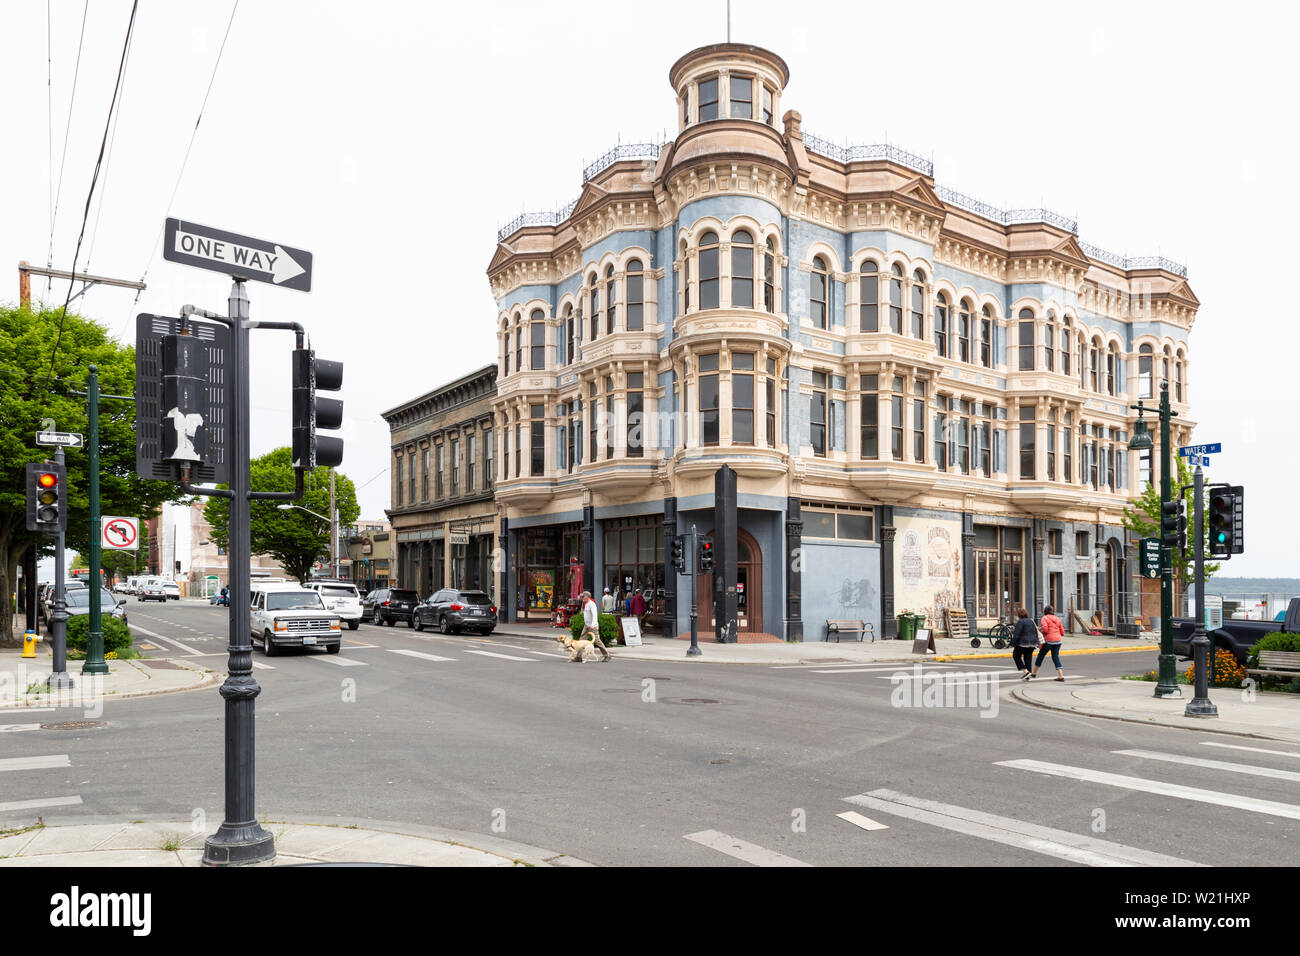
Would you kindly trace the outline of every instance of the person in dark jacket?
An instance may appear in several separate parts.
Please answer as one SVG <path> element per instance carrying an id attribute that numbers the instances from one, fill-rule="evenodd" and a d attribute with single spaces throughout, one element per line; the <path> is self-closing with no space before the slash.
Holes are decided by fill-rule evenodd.
<path id="1" fill-rule="evenodd" d="M 1052 606 L 1047 606 L 1044 611 L 1041 628 L 1043 643 L 1039 652 L 1030 677 L 1036 677 L 1046 655 L 1050 651 L 1057 674 L 1056 681 L 1061 682 L 1065 680 L 1060 660 L 1060 652 L 1063 641 L 1064 627 L 1060 619 L 1054 614 Z"/>
<path id="2" fill-rule="evenodd" d="M 1032 664 L 1033 654 L 1038 645 L 1039 635 L 1033 621 L 1024 607 L 1017 607 L 1017 619 L 1013 634 L 1013 660 L 1017 668 L 1022 674 L 1022 680 L 1029 680 L 1032 674 Z"/>

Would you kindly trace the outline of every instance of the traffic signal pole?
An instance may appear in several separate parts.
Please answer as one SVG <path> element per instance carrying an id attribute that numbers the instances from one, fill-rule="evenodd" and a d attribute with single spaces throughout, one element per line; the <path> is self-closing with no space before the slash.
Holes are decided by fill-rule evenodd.
<path id="1" fill-rule="evenodd" d="M 48 631 L 51 636 L 53 661 L 51 673 L 46 685 L 53 689 L 74 687 L 74 680 L 66 673 L 66 624 L 69 617 L 66 608 L 65 577 L 65 531 L 61 525 L 55 536 L 55 582 L 54 603 L 50 616 Z M 60 446 L 56 448 L 54 460 L 60 471 L 65 473 L 64 449 Z M 66 494 L 66 488 L 60 488 L 60 494 Z M 61 507 L 67 507 L 65 498 Z"/>
<path id="2" fill-rule="evenodd" d="M 1157 684 L 1154 697 L 1161 698 L 1182 696 L 1176 680 L 1176 659 L 1173 648 L 1173 558 L 1172 549 L 1165 545 L 1162 528 L 1161 565 L 1161 636 Z M 1159 410 L 1161 433 L 1161 503 L 1172 501 L 1171 450 L 1171 424 L 1172 410 L 1170 406 L 1168 381 L 1162 383 Z"/>
<path id="3" fill-rule="evenodd" d="M 98 414 L 99 396 L 97 367 L 90 364 L 87 387 L 88 429 L 87 451 L 89 494 L 89 562 L 91 571 L 89 615 L 89 632 L 86 657 L 81 673 L 85 675 L 107 675 L 109 671 L 105 658 L 100 601 L 101 592 L 100 497 L 99 474 L 99 435 Z"/>
<path id="4" fill-rule="evenodd" d="M 1202 468 L 1198 463 L 1194 473 L 1194 556 L 1195 632 L 1191 642 L 1194 658 L 1195 694 L 1186 706 L 1185 715 L 1196 717 L 1218 717 L 1217 707 L 1208 697 L 1210 647 L 1205 625 L 1205 615 L 1203 498 L 1204 492 L 1204 480 Z"/>
<path id="5" fill-rule="evenodd" d="M 697 566 L 698 560 L 698 534 L 694 522 L 691 527 L 689 552 L 690 556 L 688 564 L 691 596 L 690 613 L 690 621 L 691 643 L 687 651 L 687 657 L 703 656 L 698 641 L 697 583 L 699 570 Z"/>

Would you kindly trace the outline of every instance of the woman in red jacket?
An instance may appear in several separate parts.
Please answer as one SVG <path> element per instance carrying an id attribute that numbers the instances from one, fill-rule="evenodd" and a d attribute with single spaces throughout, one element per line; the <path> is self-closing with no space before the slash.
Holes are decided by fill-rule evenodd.
<path id="1" fill-rule="evenodd" d="M 1046 606 L 1044 610 L 1044 614 L 1040 626 L 1043 639 L 1031 676 L 1036 678 L 1039 668 L 1050 650 L 1058 675 L 1055 681 L 1064 681 L 1064 676 L 1060 661 L 1060 650 L 1062 645 L 1064 633 L 1064 626 L 1060 619 L 1054 614 L 1051 606 Z"/>

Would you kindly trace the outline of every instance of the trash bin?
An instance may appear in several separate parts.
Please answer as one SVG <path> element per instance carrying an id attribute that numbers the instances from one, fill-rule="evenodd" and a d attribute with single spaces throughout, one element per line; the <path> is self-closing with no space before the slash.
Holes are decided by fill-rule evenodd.
<path id="1" fill-rule="evenodd" d="M 904 612 L 898 616 L 897 620 L 898 626 L 898 632 L 897 639 L 907 641 L 915 640 L 915 632 L 919 621 L 925 618 L 908 612 Z"/>

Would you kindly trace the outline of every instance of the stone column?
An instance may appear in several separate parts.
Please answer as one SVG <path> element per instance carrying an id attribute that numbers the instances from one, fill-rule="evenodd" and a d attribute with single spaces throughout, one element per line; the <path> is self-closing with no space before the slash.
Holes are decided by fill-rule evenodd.
<path id="1" fill-rule="evenodd" d="M 879 520 L 881 535 L 881 574 L 882 638 L 887 639 L 897 638 L 897 623 L 895 615 L 894 570 L 894 546 L 896 530 L 893 524 L 893 506 L 881 506 Z"/>
<path id="2" fill-rule="evenodd" d="M 1034 608 L 1034 614 L 1035 620 L 1041 620 L 1045 603 L 1044 571 L 1045 567 L 1044 553 L 1045 535 L 1045 518 L 1033 518 L 1031 527 L 1032 539 L 1032 574 L 1030 582 L 1031 590 L 1029 606 Z"/>
<path id="3" fill-rule="evenodd" d="M 804 635 L 801 602 L 801 581 L 803 558 L 801 547 L 802 543 L 802 524 L 799 498 L 793 496 L 787 498 L 787 509 L 785 526 L 786 542 L 785 554 L 786 560 L 785 576 L 787 581 L 785 615 L 785 639 L 790 642 L 801 642 Z"/>

